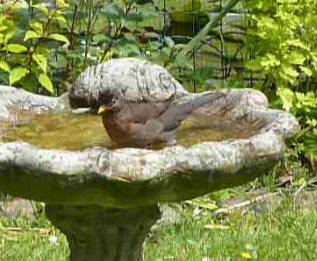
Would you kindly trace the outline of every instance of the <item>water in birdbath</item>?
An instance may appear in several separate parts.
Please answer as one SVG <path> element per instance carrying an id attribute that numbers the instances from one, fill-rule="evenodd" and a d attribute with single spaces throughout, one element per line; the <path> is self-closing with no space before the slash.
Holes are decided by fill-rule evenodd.
<path id="1" fill-rule="evenodd" d="M 93 114 L 55 114 L 52 113 L 48 114 L 42 114 L 24 124 L 9 127 L 1 139 L 7 142 L 16 141 L 24 141 L 43 149 L 56 149 L 79 150 L 95 147 L 105 147 L 111 149 L 119 148 L 112 144 L 103 126 L 101 117 Z M 183 121 L 176 134 L 177 145 L 188 146 L 206 141 L 220 141 L 228 139 L 232 139 L 247 138 L 251 132 L 234 132 L 232 128 L 225 130 L 221 130 L 206 128 L 199 128 L 191 119 Z M 150 147 L 153 149 L 160 149 L 164 147 L 164 143 Z"/>

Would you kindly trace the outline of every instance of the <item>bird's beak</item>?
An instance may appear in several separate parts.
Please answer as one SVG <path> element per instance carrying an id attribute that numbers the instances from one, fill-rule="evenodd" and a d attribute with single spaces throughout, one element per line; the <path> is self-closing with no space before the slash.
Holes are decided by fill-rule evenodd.
<path id="1" fill-rule="evenodd" d="M 98 114 L 101 114 L 109 110 L 109 107 L 108 107 L 104 105 L 103 105 L 99 107 Z"/>

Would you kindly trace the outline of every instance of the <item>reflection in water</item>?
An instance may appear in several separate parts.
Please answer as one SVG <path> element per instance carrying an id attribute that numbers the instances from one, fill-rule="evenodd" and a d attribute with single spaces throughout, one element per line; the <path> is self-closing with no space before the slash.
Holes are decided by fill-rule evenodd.
<path id="1" fill-rule="evenodd" d="M 43 149 L 56 149 L 79 150 L 95 147 L 105 147 L 109 149 L 113 149 L 117 148 L 111 141 L 106 132 L 103 126 L 101 117 L 96 115 L 90 114 L 43 114 L 25 124 L 8 128 L 2 138 L 6 142 L 21 140 L 29 143 Z M 226 131 L 207 128 L 200 128 L 191 120 L 185 120 L 182 124 L 176 134 L 176 138 L 178 145 L 188 146 L 206 141 L 220 141 L 235 138 L 247 138 L 251 133 L 234 133 L 232 129 Z M 150 147 L 153 149 L 160 149 L 164 147 L 164 144 L 157 144 Z"/>

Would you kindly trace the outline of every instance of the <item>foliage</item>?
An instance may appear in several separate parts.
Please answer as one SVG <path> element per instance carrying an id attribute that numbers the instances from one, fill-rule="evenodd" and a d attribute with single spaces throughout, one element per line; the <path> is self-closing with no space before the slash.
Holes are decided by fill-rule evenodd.
<path id="1" fill-rule="evenodd" d="M 143 2 L 132 0 L 118 0 L 114 1 L 92 0 L 69 1 L 59 0 L 56 5 L 48 5 L 49 1 L 44 0 L 23 2 L 10 0 L 1 6 L 0 27 L 0 83 L 13 85 L 37 92 L 39 83 L 50 93 L 59 86 L 59 93 L 65 91 L 66 83 L 70 83 L 88 66 L 103 62 L 114 57 L 147 56 L 153 53 L 158 57 L 166 51 L 167 44 L 158 33 L 154 32 L 145 21 L 151 17 L 158 17 L 157 11 L 151 2 Z"/>
<path id="2" fill-rule="evenodd" d="M 298 87 L 309 78 L 316 75 L 317 57 L 317 0 L 284 0 L 270 1 L 262 0 L 258 1 L 252 0 L 244 0 L 245 8 L 249 9 L 248 22 L 249 28 L 246 43 L 252 58 L 247 64 L 248 69 L 262 73 L 266 79 L 266 86 L 274 85 L 280 88 L 291 87 Z"/>
<path id="3" fill-rule="evenodd" d="M 272 98 L 271 103 L 274 107 L 282 105 L 284 109 L 291 112 L 299 121 L 301 126 L 301 130 L 293 141 L 292 148 L 286 161 L 293 161 L 295 168 L 300 161 L 305 171 L 306 167 L 312 171 L 316 158 L 316 149 L 317 145 L 316 138 L 316 120 L 317 112 L 316 107 L 317 101 L 315 84 L 317 72 L 317 0 L 281 0 L 267 1 L 243 0 L 244 6 L 248 9 L 247 24 L 249 28 L 247 34 L 245 41 L 251 60 L 246 63 L 246 67 L 251 71 L 260 73 L 265 82 L 258 81 L 259 88 Z"/>
<path id="4" fill-rule="evenodd" d="M 294 92 L 289 89 L 285 88 L 279 88 L 277 92 L 283 104 L 283 108 L 290 112 L 296 116 L 302 128 L 300 132 L 296 136 L 294 142 L 295 150 L 299 155 L 299 160 L 305 161 L 305 163 L 309 162 L 310 168 L 316 162 L 317 156 L 317 98 L 316 94 L 311 91 L 305 94 L 300 92 Z"/>
<path id="5" fill-rule="evenodd" d="M 50 75 L 52 72 L 50 64 L 50 48 L 55 45 L 60 46 L 62 45 L 67 46 L 69 43 L 68 38 L 58 32 L 59 25 L 66 22 L 64 15 L 64 11 L 68 6 L 63 0 L 59 0 L 57 6 L 53 8 L 49 8 L 37 1 L 28 1 L 23 3 L 19 1 L 6 1 L 0 6 L 0 69 L 4 72 L 0 76 L 0 80 L 5 83 L 12 85 L 16 85 L 32 91 L 36 91 L 36 86 L 40 83 L 48 92 L 53 93 L 53 88 Z M 32 10 L 30 19 L 24 20 L 29 10 Z"/>

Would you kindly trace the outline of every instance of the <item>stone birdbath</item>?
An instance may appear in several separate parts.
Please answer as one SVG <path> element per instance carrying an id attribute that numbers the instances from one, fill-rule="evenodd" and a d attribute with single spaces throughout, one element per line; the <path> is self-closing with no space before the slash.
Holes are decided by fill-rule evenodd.
<path id="1" fill-rule="evenodd" d="M 243 138 L 231 138 L 220 141 L 206 141 L 188 146 L 179 145 L 157 149 L 142 149 L 130 148 L 110 149 L 98 147 L 79 150 L 43 149 L 22 141 L 6 141 L 5 136 L 9 126 L 25 124 L 34 117 L 49 111 L 56 113 L 71 111 L 67 93 L 58 98 L 35 95 L 14 87 L 0 86 L 0 139 L 0 190 L 14 196 L 45 202 L 47 218 L 66 235 L 71 252 L 70 261 L 141 261 L 143 257 L 143 243 L 151 227 L 160 217 L 158 202 L 177 202 L 198 197 L 210 192 L 246 183 L 268 172 L 283 156 L 285 145 L 284 141 L 294 135 L 298 129 L 298 123 L 292 116 L 283 111 L 269 109 L 266 97 L 261 93 L 252 89 L 221 90 L 225 96 L 212 104 L 200 108 L 196 113 L 197 117 L 204 117 L 205 127 L 218 129 L 222 131 L 228 129 L 242 132 L 254 125 L 253 131 Z"/>

